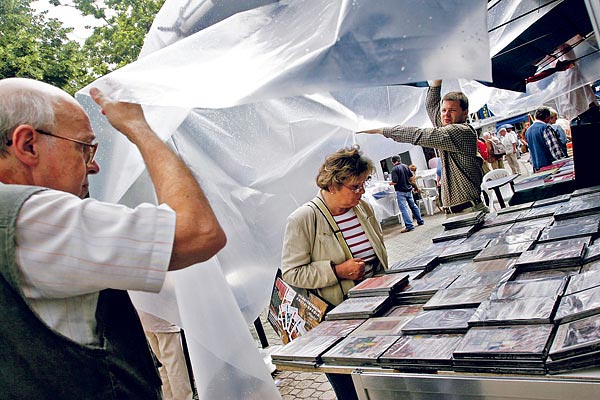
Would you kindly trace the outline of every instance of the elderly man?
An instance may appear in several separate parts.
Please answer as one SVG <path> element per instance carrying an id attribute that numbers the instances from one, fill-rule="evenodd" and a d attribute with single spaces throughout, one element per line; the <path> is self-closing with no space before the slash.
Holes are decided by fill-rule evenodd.
<path id="1" fill-rule="evenodd" d="M 468 98 L 461 92 L 448 92 L 440 102 L 442 80 L 437 80 L 432 83 L 427 93 L 426 106 L 429 117 L 433 124 L 434 128 L 425 128 L 401 126 L 368 130 L 359 133 L 381 134 L 396 141 L 428 147 L 433 147 L 441 150 L 441 158 L 442 172 L 441 190 L 443 209 L 447 214 L 464 213 L 482 210 L 488 211 L 480 197 L 481 185 L 483 174 L 482 166 L 483 160 L 479 154 L 477 143 L 477 134 L 474 128 L 466 123 L 468 114 Z"/>
<path id="2" fill-rule="evenodd" d="M 520 174 L 521 172 L 519 164 L 516 156 L 517 148 L 517 142 L 515 138 L 508 132 L 506 128 L 500 128 L 498 132 L 500 137 L 501 142 L 504 146 L 506 159 L 511 169 L 514 174 Z"/>
<path id="3" fill-rule="evenodd" d="M 565 157 L 560 146 L 559 139 L 549 127 L 550 118 L 551 112 L 550 108 L 542 106 L 535 111 L 535 121 L 527 130 L 525 134 L 526 139 L 529 149 L 534 172 L 553 163 L 553 161 Z"/>
<path id="4" fill-rule="evenodd" d="M 3 320 L 0 330 L 0 384 L 4 397 L 14 399 L 161 399 L 160 380 L 138 318 L 125 290 L 159 292 L 167 271 L 181 269 L 210 258 L 226 244 L 225 235 L 195 178 L 179 157 L 170 150 L 150 128 L 139 105 L 115 102 L 94 88 L 90 93 L 112 125 L 139 148 L 156 189 L 159 206 L 143 204 L 134 209 L 79 197 L 87 192 L 87 175 L 100 172 L 94 158 L 97 145 L 88 117 L 81 106 L 68 94 L 50 85 L 27 79 L 12 78 L 0 80 L 0 207 L 2 244 L 0 298 Z"/>

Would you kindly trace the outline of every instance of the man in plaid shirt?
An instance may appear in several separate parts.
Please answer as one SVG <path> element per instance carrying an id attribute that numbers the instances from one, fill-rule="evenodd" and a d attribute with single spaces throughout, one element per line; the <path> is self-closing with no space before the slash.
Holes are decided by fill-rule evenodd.
<path id="1" fill-rule="evenodd" d="M 483 210 L 488 211 L 481 199 L 481 186 L 483 174 L 482 166 L 483 160 L 478 152 L 476 130 L 466 123 L 468 112 L 468 98 L 461 92 L 448 92 L 441 101 L 441 79 L 432 82 L 428 91 L 426 101 L 426 107 L 429 117 L 433 124 L 434 128 L 426 128 L 399 126 L 368 130 L 362 133 L 381 134 L 396 141 L 427 147 L 432 147 L 441 150 L 441 164 L 442 168 L 441 191 L 442 202 L 444 211 L 448 214 L 464 213 Z"/>
<path id="2" fill-rule="evenodd" d="M 529 147 L 531 160 L 535 172 L 546 166 L 551 165 L 553 161 L 557 160 L 565 156 L 562 151 L 558 137 L 548 124 L 550 120 L 551 110 L 547 107 L 541 107 L 536 110 L 534 115 L 535 119 L 534 123 L 527 129 L 525 136 Z"/>

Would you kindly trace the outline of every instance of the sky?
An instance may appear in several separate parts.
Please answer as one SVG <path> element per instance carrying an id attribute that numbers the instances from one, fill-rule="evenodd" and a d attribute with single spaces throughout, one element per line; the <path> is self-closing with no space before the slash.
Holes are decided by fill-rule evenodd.
<path id="1" fill-rule="evenodd" d="M 86 25 L 96 26 L 101 25 L 99 21 L 90 16 L 83 17 L 74 7 L 62 6 L 57 7 L 49 4 L 47 0 L 38 0 L 31 3 L 32 9 L 38 12 L 48 10 L 47 18 L 55 18 L 63 22 L 64 26 L 74 28 L 74 30 L 69 36 L 70 39 L 83 43 L 88 36 L 92 34 L 92 29 L 85 29 Z M 68 0 L 63 2 L 68 2 Z"/>

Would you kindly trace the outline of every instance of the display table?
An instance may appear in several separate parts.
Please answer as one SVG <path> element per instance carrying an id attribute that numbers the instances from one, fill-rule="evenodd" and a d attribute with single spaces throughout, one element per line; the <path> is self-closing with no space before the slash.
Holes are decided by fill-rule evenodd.
<path id="1" fill-rule="evenodd" d="M 538 172 L 513 185 L 514 194 L 508 203 L 511 205 L 516 205 L 544 199 L 556 196 L 572 193 L 577 188 L 573 168 L 573 161 L 568 159 L 559 161 L 553 166 L 544 171 Z"/>
<path id="2" fill-rule="evenodd" d="M 359 400 L 444 399 L 467 399 L 471 400 L 482 399 L 520 399 L 563 400 L 567 399 L 586 400 L 598 399 L 600 395 L 600 373 L 599 369 L 589 370 L 587 374 L 581 371 L 577 374 L 572 373 L 545 377 L 531 376 L 466 375 L 455 373 L 421 374 L 376 372 L 365 369 L 355 369 L 352 376 Z"/>

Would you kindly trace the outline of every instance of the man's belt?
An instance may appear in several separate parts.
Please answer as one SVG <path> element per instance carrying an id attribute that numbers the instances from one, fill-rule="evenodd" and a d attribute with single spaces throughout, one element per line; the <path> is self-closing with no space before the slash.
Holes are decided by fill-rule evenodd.
<path id="1" fill-rule="evenodd" d="M 461 212 L 466 209 L 471 207 L 475 207 L 483 202 L 480 200 L 476 200 L 474 201 L 467 201 L 467 202 L 452 206 L 448 207 L 443 207 L 444 212 L 447 214 L 457 213 Z"/>

